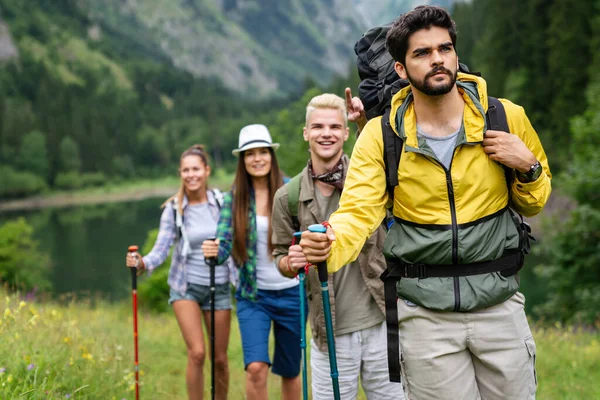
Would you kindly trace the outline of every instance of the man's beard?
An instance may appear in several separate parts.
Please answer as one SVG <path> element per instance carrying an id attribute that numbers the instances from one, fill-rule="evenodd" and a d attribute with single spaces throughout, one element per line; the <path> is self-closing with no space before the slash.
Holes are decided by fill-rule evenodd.
<path id="1" fill-rule="evenodd" d="M 407 76 L 409 81 L 413 87 L 426 95 L 431 96 L 437 96 L 444 95 L 450 92 L 454 86 L 456 82 L 458 71 L 453 74 L 449 69 L 440 66 L 440 67 L 435 68 L 426 75 L 422 82 L 415 79 L 414 80 L 406 70 Z M 429 83 L 429 78 L 440 72 L 446 73 L 451 79 L 449 83 L 442 85 L 437 85 L 435 86 Z"/>

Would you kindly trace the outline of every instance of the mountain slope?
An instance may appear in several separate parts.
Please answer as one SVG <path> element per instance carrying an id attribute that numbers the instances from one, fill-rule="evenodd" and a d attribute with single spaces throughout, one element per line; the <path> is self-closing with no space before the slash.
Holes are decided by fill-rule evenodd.
<path id="1" fill-rule="evenodd" d="M 78 63 L 94 68 L 107 68 L 120 86 L 127 86 L 127 75 L 118 69 L 122 61 L 150 61 L 170 64 L 197 77 L 213 78 L 249 98 L 261 98 L 285 95 L 300 90 L 307 78 L 325 85 L 335 76 L 346 75 L 354 60 L 353 45 L 366 28 L 389 21 L 422 1 L 412 0 L 166 0 L 63 0 L 59 2 L 31 1 L 26 10 L 26 4 L 7 0 L 4 6 L 0 5 L 0 16 L 10 22 L 9 28 L 0 21 L 0 60 L 17 57 L 20 50 L 44 60 L 54 73 L 70 84 L 82 84 Z M 450 7 L 454 0 L 436 0 L 428 2 Z M 23 29 L 23 17 L 30 28 Z"/>
<path id="2" fill-rule="evenodd" d="M 389 21 L 423 1 L 413 0 L 259 0 L 154 0 L 150 1 L 128 0 L 84 0 L 90 18 L 106 29 L 139 38 L 139 32 L 143 33 L 143 41 L 156 50 L 167 55 L 177 67 L 202 77 L 216 77 L 229 87 L 253 97 L 287 93 L 299 89 L 307 77 L 326 85 L 334 75 L 346 75 L 354 57 L 353 46 L 364 30 L 371 26 Z M 431 0 L 429 2 L 449 8 L 454 0 Z"/>
<path id="3" fill-rule="evenodd" d="M 263 97 L 268 94 L 285 93 L 298 88 L 306 77 L 311 77 L 325 84 L 334 74 L 346 74 L 353 42 L 362 30 L 346 4 L 348 0 L 294 0 L 286 1 L 272 0 L 254 1 L 232 0 L 156 0 L 152 1 L 114 0 L 99 1 L 87 0 L 84 4 L 91 19 L 105 29 L 124 32 L 128 36 L 137 36 L 141 31 L 144 35 L 144 41 L 171 59 L 174 65 L 195 75 L 217 77 L 230 87 L 254 97 Z M 337 9 L 341 12 L 332 13 L 330 9 Z"/>

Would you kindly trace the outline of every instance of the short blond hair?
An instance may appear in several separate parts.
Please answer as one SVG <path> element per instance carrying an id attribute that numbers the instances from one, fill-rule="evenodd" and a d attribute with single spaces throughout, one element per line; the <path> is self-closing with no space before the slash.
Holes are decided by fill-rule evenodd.
<path id="1" fill-rule="evenodd" d="M 334 94 L 329 93 L 326 93 L 313 97 L 308 104 L 306 108 L 306 114 L 305 125 L 308 125 L 309 118 L 312 112 L 317 109 L 335 109 L 340 111 L 344 120 L 345 127 L 347 125 L 347 119 L 346 104 L 344 99 Z"/>

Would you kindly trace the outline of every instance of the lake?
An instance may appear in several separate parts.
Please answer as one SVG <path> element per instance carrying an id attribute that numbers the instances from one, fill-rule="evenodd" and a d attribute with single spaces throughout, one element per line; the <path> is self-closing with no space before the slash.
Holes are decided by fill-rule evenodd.
<path id="1" fill-rule="evenodd" d="M 0 214 L 0 224 L 10 218 L 25 217 L 35 230 L 35 237 L 39 240 L 41 249 L 51 256 L 52 261 L 51 278 L 54 288 L 54 294 L 59 295 L 72 292 L 99 295 L 106 299 L 117 300 L 130 297 L 130 275 L 125 266 L 125 256 L 129 245 L 136 244 L 142 247 L 150 230 L 158 228 L 161 211 L 160 207 L 166 198 L 162 197 L 135 201 L 81 206 L 66 208 L 49 208 L 41 210 Z M 533 306 L 543 301 L 546 296 L 546 285 L 533 272 L 532 267 L 541 261 L 532 256 L 528 256 L 525 267 L 521 272 L 521 289 L 527 298 L 527 311 L 531 312 Z"/>
<path id="2" fill-rule="evenodd" d="M 161 205 L 165 198 L 155 198 L 138 201 L 81 206 L 66 208 L 52 208 L 23 212 L 13 212 L 0 214 L 0 223 L 12 218 L 24 217 L 33 227 L 41 249 L 49 255 L 52 261 L 50 277 L 53 284 L 55 296 L 71 292 L 99 295 L 106 299 L 117 300 L 131 296 L 130 274 L 125 266 L 125 258 L 129 244 L 136 244 L 142 247 L 149 231 L 158 227 L 161 213 Z"/>

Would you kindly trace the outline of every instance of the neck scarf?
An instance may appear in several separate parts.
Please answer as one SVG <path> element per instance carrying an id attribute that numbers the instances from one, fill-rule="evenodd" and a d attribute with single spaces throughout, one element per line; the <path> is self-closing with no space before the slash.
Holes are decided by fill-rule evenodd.
<path id="1" fill-rule="evenodd" d="M 308 171 L 311 177 L 312 178 L 333 186 L 338 189 L 342 190 L 344 185 L 345 177 L 343 160 L 344 156 L 343 155 L 340 159 L 332 169 L 322 174 L 316 175 L 313 170 L 312 161 L 313 160 L 309 160 L 308 165 Z"/>

